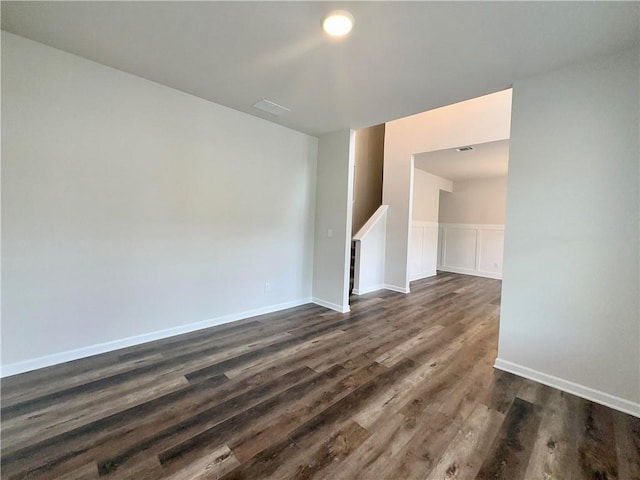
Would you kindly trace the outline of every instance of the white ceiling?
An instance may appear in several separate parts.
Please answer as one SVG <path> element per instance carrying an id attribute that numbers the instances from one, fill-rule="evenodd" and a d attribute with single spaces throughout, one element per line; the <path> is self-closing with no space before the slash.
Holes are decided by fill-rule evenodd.
<path id="1" fill-rule="evenodd" d="M 455 148 L 445 150 L 423 153 L 414 156 L 414 167 L 453 181 L 506 176 L 508 169 L 509 139 L 473 145 L 473 150 L 458 152 Z"/>
<path id="2" fill-rule="evenodd" d="M 347 128 L 362 128 L 510 87 L 515 80 L 640 44 L 640 2 L 175 2 L 88 2 L 2 2 L 2 28 L 15 33 L 206 99 L 312 134 Z M 357 21 L 351 36 L 340 41 L 328 39 L 319 29 L 322 16 L 332 8 L 348 9 Z M 278 118 L 250 107 L 264 97 L 292 110 Z"/>

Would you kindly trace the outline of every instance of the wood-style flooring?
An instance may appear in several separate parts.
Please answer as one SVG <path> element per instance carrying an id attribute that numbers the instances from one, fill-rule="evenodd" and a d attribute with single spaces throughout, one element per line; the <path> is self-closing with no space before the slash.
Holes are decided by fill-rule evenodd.
<path id="1" fill-rule="evenodd" d="M 343 479 L 393 480 L 404 479 L 547 479 L 640 480 L 640 420 L 630 416 L 492 368 L 496 353 L 501 281 L 453 274 L 441 274 L 412 284 L 411 295 L 383 291 L 352 298 L 352 313 L 342 315 L 312 304 L 3 379 L 2 383 L 2 479 L 56 479 L 60 480 L 119 479 Z"/>

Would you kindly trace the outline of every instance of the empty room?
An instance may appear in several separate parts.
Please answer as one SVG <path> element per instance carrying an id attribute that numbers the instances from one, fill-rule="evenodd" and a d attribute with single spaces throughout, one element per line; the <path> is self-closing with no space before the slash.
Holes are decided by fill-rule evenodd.
<path id="1" fill-rule="evenodd" d="M 1 1 L 1 170 L 0 477 L 7 480 L 180 479 L 367 479 L 640 480 L 640 2 L 233 2 Z"/>

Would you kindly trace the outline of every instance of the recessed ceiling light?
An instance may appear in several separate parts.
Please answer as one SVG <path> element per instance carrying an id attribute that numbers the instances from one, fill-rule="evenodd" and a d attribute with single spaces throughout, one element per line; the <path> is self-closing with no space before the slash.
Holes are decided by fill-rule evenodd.
<path id="1" fill-rule="evenodd" d="M 349 12 L 342 10 L 335 10 L 328 13 L 324 18 L 322 22 L 322 27 L 326 33 L 332 36 L 343 36 L 347 34 L 352 30 L 354 23 L 354 17 Z"/>

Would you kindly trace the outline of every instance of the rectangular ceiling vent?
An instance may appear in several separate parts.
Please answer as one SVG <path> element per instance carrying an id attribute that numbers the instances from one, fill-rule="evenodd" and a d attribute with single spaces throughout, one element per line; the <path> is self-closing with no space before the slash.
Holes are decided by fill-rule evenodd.
<path id="1" fill-rule="evenodd" d="M 254 108 L 261 110 L 274 115 L 279 116 L 283 114 L 291 111 L 290 109 L 265 99 L 263 99 L 253 105 Z"/>
<path id="2" fill-rule="evenodd" d="M 456 148 L 457 151 L 460 152 L 470 151 L 474 149 L 473 148 L 472 146 L 463 146 L 465 147 Z"/>

